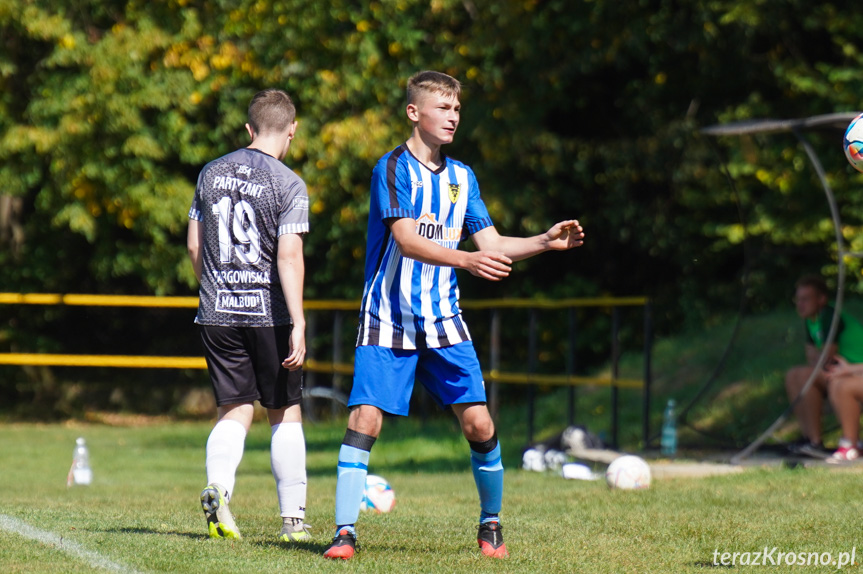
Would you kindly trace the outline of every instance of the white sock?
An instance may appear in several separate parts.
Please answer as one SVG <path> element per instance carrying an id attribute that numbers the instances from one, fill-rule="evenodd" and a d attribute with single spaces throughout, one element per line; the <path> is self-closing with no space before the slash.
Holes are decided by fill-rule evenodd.
<path id="1" fill-rule="evenodd" d="M 237 470 L 243 455 L 246 430 L 242 423 L 226 418 L 215 425 L 208 438 L 206 449 L 206 468 L 208 484 L 218 484 L 227 490 L 226 497 L 229 501 L 233 493 Z"/>
<path id="2" fill-rule="evenodd" d="M 281 516 L 285 519 L 289 517 L 303 519 L 305 515 L 306 497 L 306 451 L 302 423 L 298 422 L 286 422 L 272 426 L 271 454 L 271 466 L 277 489 Z"/>

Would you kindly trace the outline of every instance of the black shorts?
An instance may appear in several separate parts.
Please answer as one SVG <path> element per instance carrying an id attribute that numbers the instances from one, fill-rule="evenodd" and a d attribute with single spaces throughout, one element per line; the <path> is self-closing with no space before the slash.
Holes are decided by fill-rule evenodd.
<path id="1" fill-rule="evenodd" d="M 217 405 L 221 406 L 242 403 L 248 403 L 258 400 L 263 407 L 270 409 L 278 409 L 299 404 L 302 398 L 303 380 L 302 369 L 290 371 L 282 367 L 281 362 L 290 355 L 290 342 L 291 326 L 259 327 L 233 327 L 198 325 Z"/>

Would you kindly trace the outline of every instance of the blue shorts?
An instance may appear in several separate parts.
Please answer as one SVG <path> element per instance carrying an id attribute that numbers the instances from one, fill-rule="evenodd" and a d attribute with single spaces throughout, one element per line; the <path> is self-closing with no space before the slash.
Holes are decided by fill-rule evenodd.
<path id="1" fill-rule="evenodd" d="M 417 350 L 403 350 L 377 346 L 361 346 L 356 348 L 353 386 L 348 403 L 349 407 L 365 404 L 375 406 L 390 414 L 406 416 L 409 412 L 409 405 L 415 380 L 419 380 L 441 408 L 462 403 L 486 403 L 486 397 L 481 368 L 472 343 L 468 341 L 448 347 Z"/>

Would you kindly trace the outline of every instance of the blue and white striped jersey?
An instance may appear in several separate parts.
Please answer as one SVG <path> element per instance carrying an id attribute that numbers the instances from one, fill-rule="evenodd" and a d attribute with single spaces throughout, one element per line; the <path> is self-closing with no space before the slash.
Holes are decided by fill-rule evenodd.
<path id="1" fill-rule="evenodd" d="M 385 219 L 410 217 L 415 220 L 418 234 L 447 248 L 457 249 L 461 240 L 492 224 L 473 171 L 463 163 L 444 156 L 441 167 L 433 171 L 418 161 L 404 144 L 380 158 L 372 175 L 365 272 L 365 285 L 361 308 L 357 346 L 373 345 L 399 349 L 440 348 L 471 340 L 458 304 L 459 292 L 454 269 L 422 263 L 402 256 L 397 247 Z"/>

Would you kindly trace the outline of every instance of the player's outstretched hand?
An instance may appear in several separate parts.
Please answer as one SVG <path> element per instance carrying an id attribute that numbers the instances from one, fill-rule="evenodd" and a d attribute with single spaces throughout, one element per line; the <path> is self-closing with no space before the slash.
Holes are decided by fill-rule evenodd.
<path id="1" fill-rule="evenodd" d="M 294 371 L 302 367 L 306 352 L 304 329 L 294 328 L 291 332 L 291 352 L 289 356 L 282 361 L 282 366 L 290 371 Z"/>
<path id="2" fill-rule="evenodd" d="M 465 267 L 472 275 L 492 281 L 498 281 L 508 276 L 511 270 L 512 260 L 502 253 L 487 251 L 477 251 L 468 254 L 468 263 Z"/>
<path id="3" fill-rule="evenodd" d="M 577 220 L 568 220 L 559 222 L 552 226 L 546 234 L 547 242 L 547 246 L 549 250 L 564 250 L 576 247 L 581 246 L 585 235 L 582 228 Z"/>

